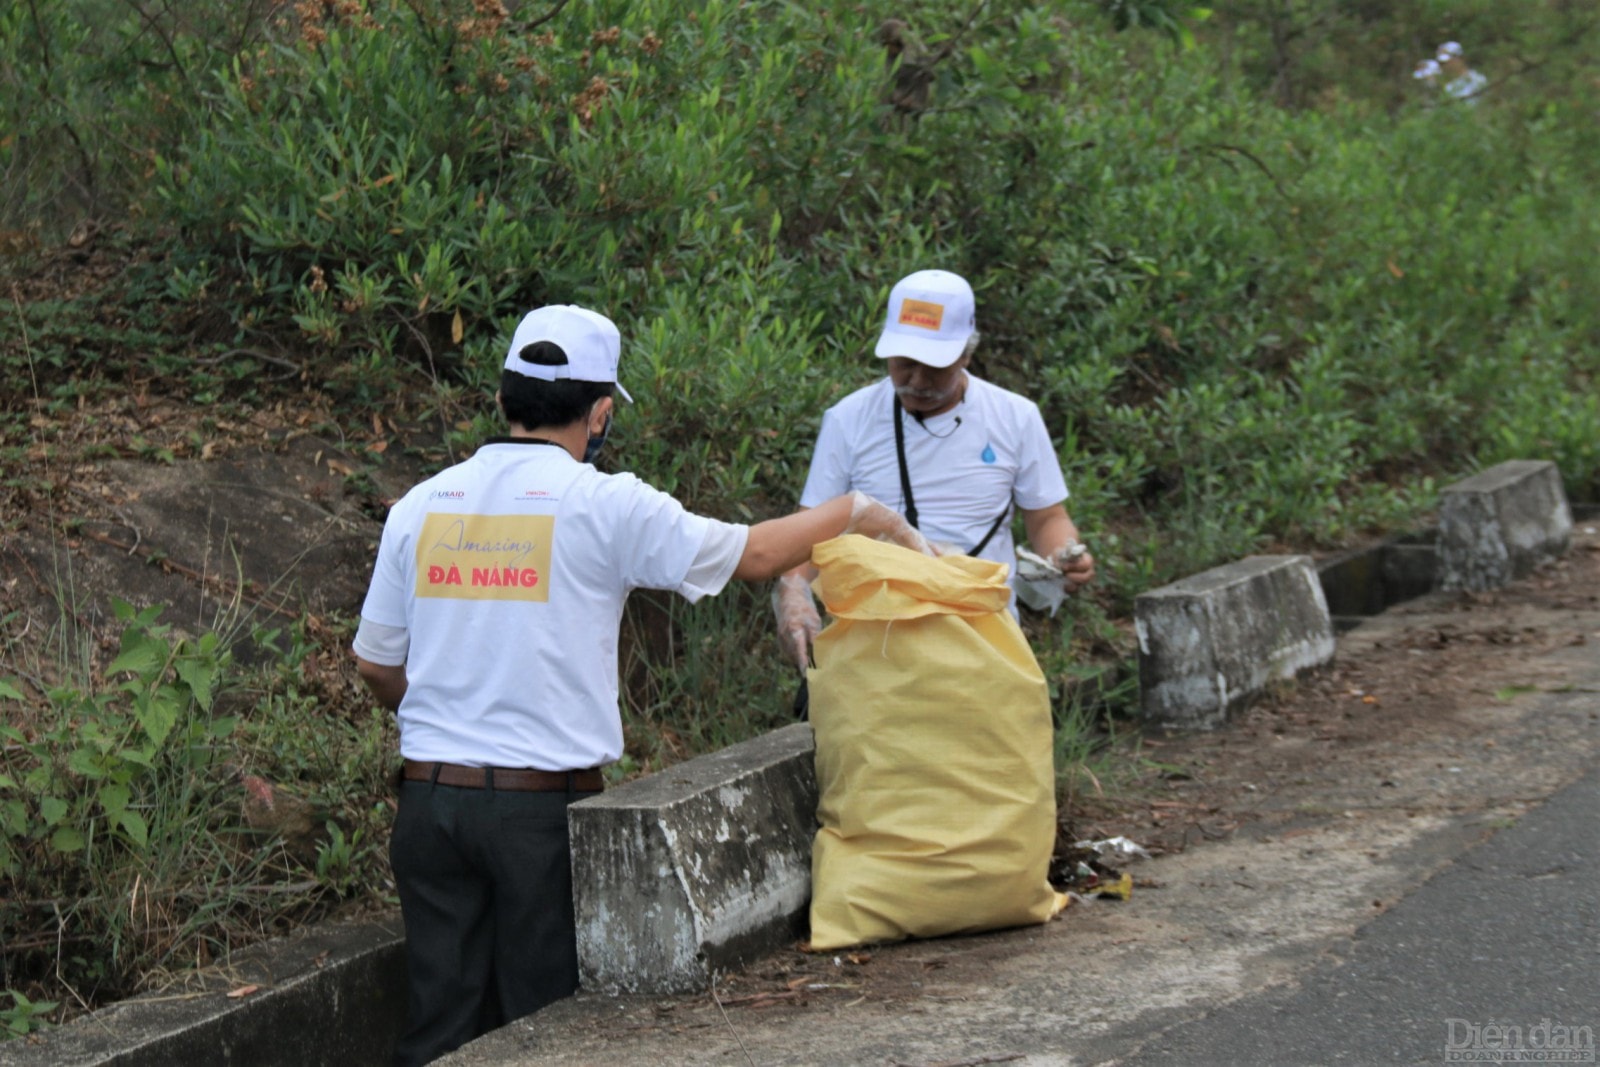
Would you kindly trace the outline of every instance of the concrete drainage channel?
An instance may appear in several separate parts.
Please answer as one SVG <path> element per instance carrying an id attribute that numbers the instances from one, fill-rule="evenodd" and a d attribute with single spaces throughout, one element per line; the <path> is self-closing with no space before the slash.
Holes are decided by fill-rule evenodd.
<path id="1" fill-rule="evenodd" d="M 810 729 L 798 724 L 623 786 L 571 809 L 581 971 L 585 989 L 600 992 L 676 993 L 704 989 L 713 973 L 739 967 L 793 941 L 809 897 L 809 855 L 816 796 Z M 1553 464 L 1521 461 L 1501 465 L 1444 490 L 1438 528 L 1398 537 L 1314 564 L 1306 557 L 1251 557 L 1142 595 L 1135 609 L 1141 641 L 1139 672 L 1143 715 L 1153 727 L 1212 730 L 1263 687 L 1328 661 L 1334 634 L 1407 599 L 1441 588 L 1487 589 L 1506 584 L 1565 549 L 1573 521 L 1600 520 L 1600 505 L 1569 507 Z M 336 1064 L 351 1067 L 388 1063 L 406 1006 L 401 930 L 397 918 L 382 922 L 328 924 L 236 955 L 228 973 L 189 990 L 122 1002 L 30 1039 L 0 1043 L 0 1065 Z"/>
<path id="2" fill-rule="evenodd" d="M 117 1065 L 121 1067 L 164 1067 L 226 1063 L 233 1067 L 328 1064 L 356 1067 L 388 1063 L 406 1011 L 402 931 L 397 917 L 393 922 L 328 924 L 235 955 L 225 976 L 209 977 L 189 988 L 120 1002 L 58 1029 L 0 1044 L 0 1065 Z"/>

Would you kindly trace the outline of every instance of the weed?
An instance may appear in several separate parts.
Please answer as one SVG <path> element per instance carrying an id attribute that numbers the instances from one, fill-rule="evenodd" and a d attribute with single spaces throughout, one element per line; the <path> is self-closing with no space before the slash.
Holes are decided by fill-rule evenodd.
<path id="1" fill-rule="evenodd" d="M 20 1037 L 49 1026 L 47 1016 L 59 1006 L 56 1001 L 33 1001 L 20 992 L 10 989 L 7 993 L 12 999 L 12 1005 L 0 1011 L 0 1020 L 8 1037 Z"/>

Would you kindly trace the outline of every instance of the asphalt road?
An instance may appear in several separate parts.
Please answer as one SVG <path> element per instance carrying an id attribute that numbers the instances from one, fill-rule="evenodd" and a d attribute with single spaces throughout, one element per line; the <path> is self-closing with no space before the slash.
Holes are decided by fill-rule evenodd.
<path id="1" fill-rule="evenodd" d="M 1447 1062 L 1596 1062 L 1595 1030 L 1600 1029 L 1600 770 L 1594 770 L 1462 857 L 1356 933 L 1350 944 L 1292 984 L 1259 992 L 1154 1035 L 1138 1053 L 1112 1061 L 1119 1067 L 1214 1064 L 1437 1064 Z"/>

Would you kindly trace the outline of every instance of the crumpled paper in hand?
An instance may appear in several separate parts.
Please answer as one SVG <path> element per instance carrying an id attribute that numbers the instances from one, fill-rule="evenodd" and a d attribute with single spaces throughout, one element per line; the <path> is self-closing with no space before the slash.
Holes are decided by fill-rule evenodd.
<path id="1" fill-rule="evenodd" d="M 1053 618 L 1067 595 L 1064 585 L 1064 572 L 1043 557 L 1020 545 L 1016 548 L 1017 566 L 1016 592 L 1018 599 L 1029 608 L 1038 611 L 1048 611 Z"/>

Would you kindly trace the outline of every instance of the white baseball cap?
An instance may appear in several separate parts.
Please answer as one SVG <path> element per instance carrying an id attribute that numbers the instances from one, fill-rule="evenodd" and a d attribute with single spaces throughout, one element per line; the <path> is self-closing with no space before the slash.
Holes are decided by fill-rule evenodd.
<path id="1" fill-rule="evenodd" d="M 975 299 L 970 285 L 958 275 L 944 270 L 926 270 L 913 273 L 900 280 L 891 291 L 885 325 L 874 351 L 879 358 L 905 357 L 935 368 L 947 367 L 958 360 L 975 330 Z"/>
<path id="2" fill-rule="evenodd" d="M 1453 58 L 1460 58 L 1463 54 L 1463 49 L 1461 43 L 1454 41 L 1447 41 L 1439 47 L 1436 58 L 1441 63 Z"/>
<path id="3" fill-rule="evenodd" d="M 547 381 L 565 379 L 613 384 L 623 399 L 631 403 L 632 398 L 616 379 L 620 358 L 620 332 L 610 319 L 596 312 L 574 305 L 549 305 L 527 313 L 516 328 L 510 343 L 504 365 L 505 369 L 525 376 Z M 522 360 L 521 355 L 525 348 L 540 342 L 549 342 L 560 348 L 567 356 L 567 364 L 547 365 Z"/>

